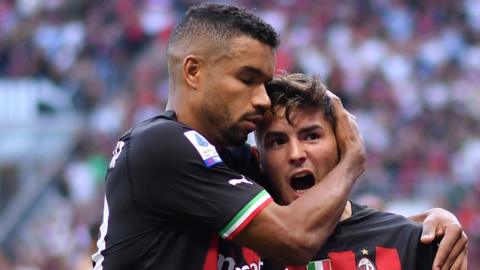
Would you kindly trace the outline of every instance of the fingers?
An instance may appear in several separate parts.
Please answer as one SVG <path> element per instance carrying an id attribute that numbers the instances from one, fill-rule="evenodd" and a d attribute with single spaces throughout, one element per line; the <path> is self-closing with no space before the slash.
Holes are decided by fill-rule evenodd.
<path id="1" fill-rule="evenodd" d="M 335 119 L 335 132 L 342 152 L 346 151 L 349 143 L 354 144 L 360 142 L 363 144 L 363 140 L 360 133 L 358 126 L 356 122 L 356 117 L 344 108 L 340 98 L 333 93 L 327 89 L 327 94 L 330 98 L 332 102 L 333 112 Z"/>
<path id="2" fill-rule="evenodd" d="M 331 98 L 333 110 L 333 114 L 335 119 L 334 129 L 340 156 L 341 163 L 348 164 L 348 169 L 358 176 L 365 170 L 366 162 L 366 152 L 362 136 L 361 135 L 360 130 L 355 120 L 355 117 L 344 108 L 340 99 L 330 91 L 327 91 L 327 95 Z"/>
<path id="3" fill-rule="evenodd" d="M 463 269 L 466 265 L 466 261 L 467 245 L 468 239 L 458 220 L 452 213 L 440 208 L 435 208 L 428 211 L 423 221 L 423 230 L 421 239 L 420 239 L 423 244 L 428 244 L 432 243 L 434 239 L 441 239 L 433 264 L 432 269 L 436 270 L 445 269 Z"/>
<path id="4" fill-rule="evenodd" d="M 468 262 L 467 264 L 468 258 L 468 246 L 467 244 L 464 257 L 462 261 L 461 270 L 467 270 L 468 268 Z"/>
<path id="5" fill-rule="evenodd" d="M 346 112 L 341 101 L 341 99 L 332 92 L 329 90 L 327 90 L 326 93 L 331 100 L 333 108 L 333 113 L 335 117 L 339 117 L 337 116 L 345 111 Z"/>
<path id="6" fill-rule="evenodd" d="M 462 252 L 455 260 L 455 261 L 449 269 L 456 270 L 467 270 L 468 249 L 466 245 L 465 248 Z"/>
<path id="7" fill-rule="evenodd" d="M 463 239 L 462 236 L 463 231 L 459 224 L 448 224 L 445 230 L 445 234 L 439 245 L 439 247 L 433 263 L 434 269 L 449 269 L 452 264 L 457 256 L 461 253 L 464 248 L 466 239 Z"/>
<path id="8" fill-rule="evenodd" d="M 458 269 L 456 268 L 451 268 L 453 264 L 454 264 L 458 257 L 462 257 L 467 247 L 467 238 L 461 227 L 459 225 L 455 224 L 461 232 L 460 236 L 457 240 L 446 260 L 444 269 Z M 463 259 L 460 258 L 459 261 L 461 262 Z"/>
<path id="9" fill-rule="evenodd" d="M 436 232 L 436 226 L 432 221 L 432 219 L 426 219 L 423 224 L 422 234 L 420 240 L 422 244 L 428 244 L 432 243 L 435 238 Z"/>
<path id="10" fill-rule="evenodd" d="M 334 107 L 334 114 L 336 113 L 346 113 L 349 117 L 354 119 L 355 121 L 356 119 L 356 117 L 343 107 L 343 104 L 340 98 L 332 92 L 329 90 L 326 91 L 327 94 L 330 98 Z M 342 111 L 343 109 L 343 112 Z"/>
<path id="11" fill-rule="evenodd" d="M 454 270 L 466 270 L 467 262 L 467 250 L 463 250 L 461 254 L 457 257 L 452 265 L 449 269 Z"/>
<path id="12" fill-rule="evenodd" d="M 327 90 L 326 93 L 331 99 L 336 99 L 340 100 L 340 98 L 332 92 L 329 90 Z"/>

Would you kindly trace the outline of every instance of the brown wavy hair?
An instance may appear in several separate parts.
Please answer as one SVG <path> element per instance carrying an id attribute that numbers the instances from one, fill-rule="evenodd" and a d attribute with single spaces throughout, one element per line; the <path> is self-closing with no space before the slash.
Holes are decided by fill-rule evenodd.
<path id="1" fill-rule="evenodd" d="M 316 76 L 310 76 L 300 73 L 294 73 L 277 76 L 266 85 L 267 92 L 271 100 L 271 112 L 274 113 L 280 107 L 284 107 L 286 120 L 291 124 L 291 114 L 299 109 L 304 110 L 323 110 L 323 111 L 326 118 L 333 126 L 334 122 L 331 100 L 327 93 L 327 88 Z"/>

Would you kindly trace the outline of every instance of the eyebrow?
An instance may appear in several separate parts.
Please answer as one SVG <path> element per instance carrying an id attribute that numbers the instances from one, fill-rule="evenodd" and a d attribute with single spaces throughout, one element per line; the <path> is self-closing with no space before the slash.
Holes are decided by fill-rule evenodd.
<path id="1" fill-rule="evenodd" d="M 264 73 L 261 69 L 250 66 L 243 66 L 245 67 L 241 67 L 240 72 L 243 72 L 252 73 L 257 76 L 265 78 L 269 79 L 267 81 L 273 80 L 272 79 L 272 77 Z"/>
<path id="2" fill-rule="evenodd" d="M 285 134 L 285 132 L 275 131 L 268 131 L 265 135 L 265 139 L 273 137 L 277 137 L 284 136 Z"/>
<path id="3" fill-rule="evenodd" d="M 319 130 L 323 131 L 324 129 L 321 125 L 315 124 L 314 125 L 308 126 L 300 129 L 300 133 L 312 132 L 313 131 Z"/>
<path id="4" fill-rule="evenodd" d="M 321 125 L 315 124 L 310 126 L 309 126 L 299 129 L 299 133 L 305 133 L 312 132 L 318 130 L 323 131 L 324 129 Z M 265 139 L 266 139 L 273 137 L 278 137 L 285 136 L 285 132 L 279 131 L 267 131 L 265 135 Z"/>

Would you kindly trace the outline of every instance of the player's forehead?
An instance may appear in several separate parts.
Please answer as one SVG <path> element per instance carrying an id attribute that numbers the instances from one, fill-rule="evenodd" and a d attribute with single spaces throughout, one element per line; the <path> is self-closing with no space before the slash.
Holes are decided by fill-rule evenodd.
<path id="1" fill-rule="evenodd" d="M 212 56 L 214 62 L 222 63 L 222 68 L 230 67 L 231 68 L 238 72 L 251 73 L 249 74 L 272 78 L 274 73 L 275 59 L 275 53 L 273 48 L 262 42 L 249 36 L 241 35 L 242 36 L 233 37 L 228 40 L 226 44 L 224 44 L 222 50 L 218 50 Z"/>
<path id="2" fill-rule="evenodd" d="M 306 107 L 304 108 L 293 108 L 289 110 L 284 106 L 277 106 L 270 112 L 271 116 L 266 120 L 269 121 L 268 129 L 277 126 L 285 126 L 298 127 L 314 122 L 321 122 L 323 126 L 326 122 L 326 124 L 330 125 L 326 118 L 325 114 L 321 108 Z"/>
<path id="3" fill-rule="evenodd" d="M 257 137 L 260 141 L 259 145 L 263 148 L 265 142 L 271 139 L 280 137 L 285 138 L 302 136 L 313 132 L 317 133 L 319 132 L 327 136 L 334 136 L 333 130 L 331 124 L 326 119 L 321 110 L 306 110 L 298 109 L 293 112 L 291 116 L 291 121 L 289 122 L 285 116 L 285 108 L 284 107 L 277 109 L 277 114 L 269 111 L 266 115 L 262 124 L 259 129 Z"/>

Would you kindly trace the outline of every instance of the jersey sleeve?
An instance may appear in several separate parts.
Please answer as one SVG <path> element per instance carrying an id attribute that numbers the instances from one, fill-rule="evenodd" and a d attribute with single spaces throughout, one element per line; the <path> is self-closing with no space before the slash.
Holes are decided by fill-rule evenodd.
<path id="1" fill-rule="evenodd" d="M 433 242 L 427 245 L 423 244 L 422 244 L 419 239 L 418 244 L 416 258 L 416 268 L 414 269 L 421 270 L 431 270 L 432 268 L 433 262 L 437 252 L 438 248 L 436 241 Z"/>
<path id="2" fill-rule="evenodd" d="M 214 146 L 196 131 L 189 129 L 174 121 L 164 121 L 160 124 L 134 131 L 129 147 L 128 160 L 130 164 L 130 174 L 133 196 L 147 219 L 154 223 L 171 224 L 182 226 L 196 226 L 210 229 L 218 232 L 222 238 L 232 238 L 248 224 L 253 218 L 257 214 L 272 201 L 271 197 L 263 188 L 253 181 L 228 167 L 220 158 Z"/>

